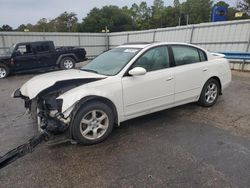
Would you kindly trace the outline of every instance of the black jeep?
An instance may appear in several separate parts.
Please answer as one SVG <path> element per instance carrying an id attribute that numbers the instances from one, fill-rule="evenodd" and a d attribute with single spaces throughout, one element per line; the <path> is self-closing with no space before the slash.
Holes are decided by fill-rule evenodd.
<path id="1" fill-rule="evenodd" d="M 61 69 L 69 69 L 74 68 L 76 63 L 86 60 L 86 53 L 85 49 L 81 48 L 71 47 L 65 47 L 55 48 L 53 41 L 40 41 L 36 42 L 30 42 L 20 43 L 16 44 L 13 50 L 9 56 L 0 56 L 0 79 L 7 77 L 10 73 L 31 71 L 44 69 L 46 70 L 57 67 Z"/>

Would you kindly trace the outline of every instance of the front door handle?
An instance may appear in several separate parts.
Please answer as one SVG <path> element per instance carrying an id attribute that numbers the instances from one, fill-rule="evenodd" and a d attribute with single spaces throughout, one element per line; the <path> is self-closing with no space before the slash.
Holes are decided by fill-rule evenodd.
<path id="1" fill-rule="evenodd" d="M 166 81 L 169 81 L 173 79 L 173 76 L 172 76 L 168 78 L 167 77 Z"/>

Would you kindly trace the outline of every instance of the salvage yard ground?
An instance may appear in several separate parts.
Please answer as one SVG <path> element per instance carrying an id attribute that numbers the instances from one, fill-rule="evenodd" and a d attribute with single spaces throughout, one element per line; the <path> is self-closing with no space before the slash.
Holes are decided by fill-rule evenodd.
<path id="1" fill-rule="evenodd" d="M 220 187 L 250 187 L 250 73 L 233 72 L 233 81 L 218 100 L 217 104 L 210 108 L 203 108 L 194 104 L 190 104 L 152 114 L 122 123 L 121 127 L 116 128 L 109 138 L 104 142 L 97 145 L 85 147 L 66 143 L 61 145 L 49 146 L 44 144 L 31 154 L 26 156 L 0 171 L 0 186 L 5 188 L 36 187 Z M 22 100 L 10 98 L 10 94 L 18 88 L 34 74 L 12 76 L 6 79 L 0 80 L 0 155 L 24 142 L 37 133 L 37 126 L 26 116 L 21 116 L 25 113 Z"/>

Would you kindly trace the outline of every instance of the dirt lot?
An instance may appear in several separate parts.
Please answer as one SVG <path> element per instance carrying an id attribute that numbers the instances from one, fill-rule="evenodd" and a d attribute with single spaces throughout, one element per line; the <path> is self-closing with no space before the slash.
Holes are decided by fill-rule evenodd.
<path id="1" fill-rule="evenodd" d="M 0 171 L 0 186 L 5 188 L 22 187 L 220 187 L 250 187 L 250 73 L 233 72 L 233 82 L 219 99 L 216 105 L 211 108 L 202 108 L 193 103 L 149 115 L 125 122 L 121 127 L 115 129 L 112 135 L 103 143 L 93 146 L 85 147 L 77 145 L 63 144 L 54 146 L 42 145 L 33 153 L 26 156 Z M 22 100 L 9 98 L 14 89 L 19 87 L 34 74 L 13 76 L 0 81 L 0 155 L 26 141 L 37 132 L 36 125 L 26 116 L 22 116 L 24 109 Z"/>

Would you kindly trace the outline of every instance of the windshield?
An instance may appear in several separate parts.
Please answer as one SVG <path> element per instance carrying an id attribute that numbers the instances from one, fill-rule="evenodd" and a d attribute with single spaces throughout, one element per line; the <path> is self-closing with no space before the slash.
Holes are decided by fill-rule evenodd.
<path id="1" fill-rule="evenodd" d="M 112 76 L 118 74 L 116 73 L 120 72 L 123 67 L 141 50 L 137 48 L 115 48 L 111 50 L 104 53 L 100 55 L 90 62 L 81 68 L 81 70 L 85 71 L 94 72 L 99 74 Z"/>

